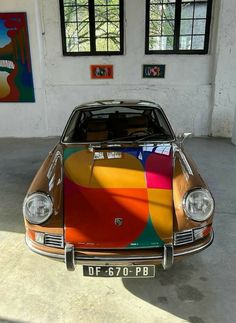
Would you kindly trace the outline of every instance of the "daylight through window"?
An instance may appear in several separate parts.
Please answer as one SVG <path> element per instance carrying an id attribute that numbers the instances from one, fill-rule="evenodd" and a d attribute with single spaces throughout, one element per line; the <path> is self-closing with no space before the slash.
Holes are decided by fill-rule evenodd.
<path id="1" fill-rule="evenodd" d="M 209 35 L 211 14 L 212 0 L 146 0 L 146 54 L 159 53 L 183 53 L 192 54 L 196 53 L 203 54 L 208 52 Z"/>
<path id="2" fill-rule="evenodd" d="M 123 0 L 60 0 L 63 47 L 63 51 L 64 55 L 116 55 L 123 54 Z"/>

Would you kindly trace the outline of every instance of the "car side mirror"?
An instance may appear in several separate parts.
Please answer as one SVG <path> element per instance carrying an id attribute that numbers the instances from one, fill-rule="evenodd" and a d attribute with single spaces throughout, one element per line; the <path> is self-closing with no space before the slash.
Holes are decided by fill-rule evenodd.
<path id="1" fill-rule="evenodd" d="M 185 133 L 181 134 L 177 136 L 177 141 L 180 147 L 182 147 L 183 144 L 186 139 L 192 136 L 192 133 Z"/>

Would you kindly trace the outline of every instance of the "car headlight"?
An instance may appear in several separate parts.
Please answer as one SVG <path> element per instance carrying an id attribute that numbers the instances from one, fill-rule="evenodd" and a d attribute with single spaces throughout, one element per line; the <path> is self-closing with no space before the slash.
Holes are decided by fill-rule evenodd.
<path id="1" fill-rule="evenodd" d="M 183 200 L 183 207 L 186 214 L 190 218 L 195 221 L 204 221 L 208 219 L 212 214 L 214 209 L 214 201 L 209 191 L 205 189 L 201 188 L 198 188 L 193 190 L 186 193 Z"/>
<path id="2" fill-rule="evenodd" d="M 39 193 L 34 193 L 25 198 L 23 205 L 23 213 L 25 217 L 30 223 L 35 224 L 40 224 L 44 222 L 52 215 L 53 209 L 53 205 L 52 201 L 50 197 L 44 193 L 37 192 Z"/>

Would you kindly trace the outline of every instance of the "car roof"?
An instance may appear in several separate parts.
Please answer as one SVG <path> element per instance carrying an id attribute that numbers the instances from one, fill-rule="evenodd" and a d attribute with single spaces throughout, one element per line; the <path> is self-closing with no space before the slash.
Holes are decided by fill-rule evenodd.
<path id="1" fill-rule="evenodd" d="M 74 110 L 86 109 L 97 108 L 103 108 L 115 106 L 131 107 L 136 108 L 138 107 L 143 108 L 147 107 L 152 108 L 161 109 L 161 107 L 157 104 L 155 102 L 143 100 L 131 100 L 125 99 L 123 100 L 120 99 L 116 100 L 100 100 L 84 103 L 76 107 L 75 108 Z"/>

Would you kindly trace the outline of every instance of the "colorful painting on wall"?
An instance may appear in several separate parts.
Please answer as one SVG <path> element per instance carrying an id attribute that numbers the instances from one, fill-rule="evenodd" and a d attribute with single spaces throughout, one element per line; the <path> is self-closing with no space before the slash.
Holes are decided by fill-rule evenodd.
<path id="1" fill-rule="evenodd" d="M 143 65 L 143 78 L 165 78 L 165 65 L 161 65 L 157 64 L 153 65 L 154 64 L 150 65 L 147 64 Z"/>
<path id="2" fill-rule="evenodd" d="M 112 79 L 113 77 L 113 65 L 92 65 L 90 66 L 91 74 L 91 78 L 94 79 Z"/>
<path id="3" fill-rule="evenodd" d="M 0 13 L 0 102 L 33 102 L 35 101 L 32 71 L 29 42 L 26 13 Z"/>

